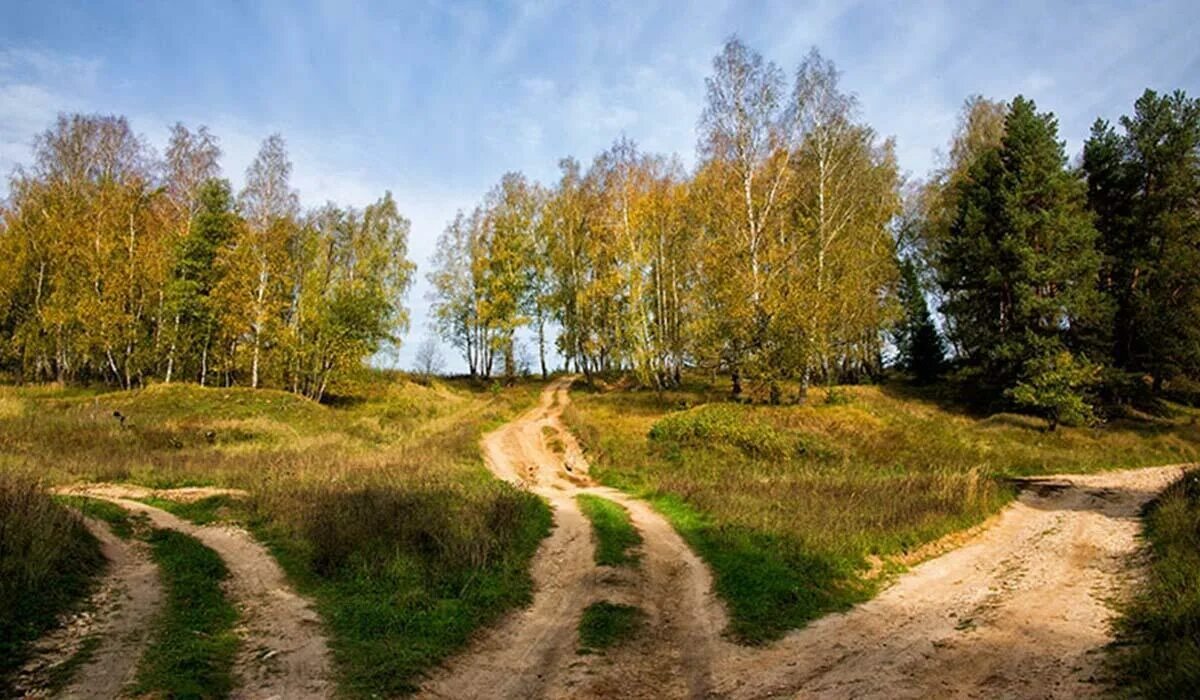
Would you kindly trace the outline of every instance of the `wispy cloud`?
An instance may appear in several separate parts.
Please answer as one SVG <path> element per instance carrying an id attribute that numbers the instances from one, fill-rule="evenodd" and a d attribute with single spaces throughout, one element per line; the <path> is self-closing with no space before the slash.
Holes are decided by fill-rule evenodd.
<path id="1" fill-rule="evenodd" d="M 470 207 L 504 171 L 519 170 L 542 180 L 554 178 L 559 158 L 570 153 L 585 162 L 621 135 L 650 151 L 679 154 L 688 166 L 694 161 L 695 127 L 713 54 L 734 33 L 789 71 L 814 44 L 840 66 L 845 88 L 859 95 L 863 116 L 883 136 L 895 136 L 901 167 L 920 177 L 946 142 L 963 99 L 974 92 L 1005 100 L 1023 91 L 1057 114 L 1069 149 L 1077 152 L 1093 118 L 1123 114 L 1143 88 L 1200 90 L 1200 4 L 1187 0 L 1069 3 L 918 0 L 906 3 L 821 0 L 717 0 L 688 6 L 666 0 L 613 3 L 546 0 L 368 5 L 331 0 L 129 7 L 107 1 L 66 3 L 50 12 L 33 5 L 7 11 L 0 32 L 0 171 L 27 160 L 31 141 L 61 110 L 121 113 L 161 149 L 170 123 L 206 124 L 221 137 L 226 174 L 237 184 L 264 136 L 278 130 L 288 140 L 303 201 L 313 206 L 329 200 L 361 206 L 389 188 L 413 223 L 412 250 L 424 273 L 436 237 L 457 208 Z M 423 285 L 411 297 L 416 324 L 424 320 Z"/>

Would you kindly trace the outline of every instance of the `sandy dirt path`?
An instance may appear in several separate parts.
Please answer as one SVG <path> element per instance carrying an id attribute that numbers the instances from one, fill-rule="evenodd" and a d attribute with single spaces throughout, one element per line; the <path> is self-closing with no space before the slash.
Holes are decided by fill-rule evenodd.
<path id="1" fill-rule="evenodd" d="M 38 642 L 33 661 L 26 665 L 17 689 L 28 697 L 40 697 L 44 695 L 37 687 L 51 666 L 64 662 L 79 650 L 87 639 L 94 638 L 100 641 L 90 659 L 74 673 L 73 681 L 57 696 L 64 698 L 105 700 L 119 696 L 123 688 L 133 680 L 139 658 L 148 641 L 152 622 L 161 607 L 162 591 L 157 569 L 143 543 L 123 541 L 114 535 L 104 523 L 85 518 L 86 526 L 100 542 L 102 552 L 108 563 L 103 579 L 82 613 Z"/>
<path id="2" fill-rule="evenodd" d="M 711 664 L 725 618 L 713 594 L 708 571 L 667 522 L 649 506 L 614 490 L 596 486 L 587 475 L 587 464 L 576 441 L 562 423 L 561 414 L 569 400 L 570 377 L 552 382 L 543 393 L 538 406 L 483 438 L 485 463 L 497 476 L 543 496 L 554 509 L 555 529 L 538 550 L 532 570 L 535 587 L 534 603 L 481 634 L 467 651 L 433 673 L 423 689 L 425 698 L 630 698 L 705 697 L 708 693 Z M 639 569 L 596 567 L 590 522 L 581 513 L 574 497 L 581 493 L 591 493 L 615 500 L 630 509 L 631 519 L 644 538 Z M 585 607 L 601 599 L 638 606 L 647 616 L 642 635 L 605 655 L 578 655 L 577 625 Z M 561 453 L 550 448 L 555 437 L 564 446 Z"/>
<path id="3" fill-rule="evenodd" d="M 977 530 L 950 538 L 957 547 L 906 572 L 876 598 L 843 614 L 829 615 L 765 648 L 741 647 L 722 638 L 726 615 L 713 593 L 711 574 L 666 521 L 645 503 L 592 483 L 580 448 L 560 420 L 571 380 L 551 383 L 536 408 L 484 438 L 486 463 L 496 475 L 544 496 L 555 509 L 556 529 L 540 550 L 534 564 L 535 602 L 480 636 L 472 648 L 435 673 L 423 692 L 428 697 L 463 698 L 550 697 L 761 698 L 1076 697 L 1103 694 L 1103 647 L 1112 640 L 1113 599 L 1123 594 L 1140 569 L 1140 509 L 1183 472 L 1179 466 L 1031 479 L 1017 502 Z M 594 567 L 590 527 L 573 500 L 578 493 L 594 493 L 624 504 L 644 538 L 643 563 L 639 571 Z M 583 607 L 601 598 L 639 606 L 651 620 L 639 638 L 601 657 L 575 655 L 576 629 Z M 544 430 L 559 438 L 566 454 L 549 449 Z"/>
<path id="4" fill-rule="evenodd" d="M 1110 601 L 1124 592 L 1138 571 L 1140 509 L 1184 471 L 1176 466 L 1085 475 L 1033 479 L 1018 501 L 996 518 L 992 526 L 960 548 L 913 568 L 879 596 L 843 614 L 828 615 L 764 650 L 733 648 L 719 672 L 714 694 L 734 698 L 798 697 L 811 698 L 1035 697 L 1072 698 L 1103 694 L 1103 647 L 1112 640 Z"/>
<path id="5" fill-rule="evenodd" d="M 241 615 L 241 627 L 237 630 L 243 642 L 233 669 L 239 683 L 232 696 L 236 698 L 323 698 L 331 696 L 334 690 L 330 676 L 330 658 L 319 617 L 307 600 L 295 593 L 287 583 L 283 572 L 271 555 L 243 529 L 222 525 L 198 526 L 157 508 L 114 494 L 113 486 L 77 486 L 65 492 L 102 498 L 118 504 L 132 512 L 145 514 L 155 527 L 173 529 L 194 537 L 215 551 L 225 563 L 231 574 L 228 590 Z"/>

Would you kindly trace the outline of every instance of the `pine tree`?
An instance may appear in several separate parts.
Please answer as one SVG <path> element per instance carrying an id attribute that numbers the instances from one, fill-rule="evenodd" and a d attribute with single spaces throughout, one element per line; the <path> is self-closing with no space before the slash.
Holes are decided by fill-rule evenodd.
<path id="1" fill-rule="evenodd" d="M 945 365 L 945 345 L 932 318 L 916 264 L 911 258 L 905 258 L 900 265 L 901 276 L 898 297 L 904 314 L 893 333 L 893 338 L 898 354 L 898 366 L 911 373 L 917 383 L 930 383 L 943 372 Z"/>
<path id="2" fill-rule="evenodd" d="M 1057 122 L 1051 113 L 1039 114 L 1033 102 L 1019 96 L 1010 105 L 1001 146 L 979 155 L 957 193 L 958 206 L 945 245 L 939 253 L 940 282 L 947 299 L 942 310 L 954 320 L 954 329 L 968 364 L 979 371 L 977 387 L 983 390 L 983 398 L 997 399 L 1039 366 L 1032 361 L 1072 349 L 1073 329 L 1081 323 L 1091 323 L 1104 305 L 1096 287 L 1100 259 L 1095 249 L 1096 232 L 1086 209 L 1083 185 L 1067 169 L 1062 142 L 1057 139 Z"/>
<path id="3" fill-rule="evenodd" d="M 1200 278 L 1196 274 L 1200 260 L 1200 102 L 1180 92 L 1162 96 L 1148 89 L 1136 102 L 1133 116 L 1121 118 L 1122 135 L 1103 122 L 1097 122 L 1085 147 L 1083 167 L 1088 181 L 1089 204 L 1095 213 L 1106 264 L 1103 277 L 1116 306 L 1112 335 L 1113 361 L 1120 369 L 1152 375 L 1156 386 L 1175 375 L 1200 373 Z"/>

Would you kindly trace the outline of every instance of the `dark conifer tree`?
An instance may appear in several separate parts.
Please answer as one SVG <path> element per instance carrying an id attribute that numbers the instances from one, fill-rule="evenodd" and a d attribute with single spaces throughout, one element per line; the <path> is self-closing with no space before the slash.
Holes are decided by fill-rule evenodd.
<path id="1" fill-rule="evenodd" d="M 958 209 L 938 263 L 940 281 L 946 299 L 942 311 L 952 318 L 957 340 L 968 365 L 978 370 L 976 386 L 986 398 L 997 399 L 1027 376 L 1036 359 L 1074 349 L 1074 328 L 1095 324 L 1105 305 L 1096 287 L 1100 260 L 1095 248 L 1095 235 L 1082 183 L 1068 171 L 1062 142 L 1058 140 L 1056 119 L 1049 113 L 1038 114 L 1034 102 L 1019 96 L 1010 104 L 1001 145 L 979 156 L 959 188 Z"/>
<path id="2" fill-rule="evenodd" d="M 945 363 L 945 345 L 936 327 L 929 309 L 916 264 L 911 258 L 906 258 L 900 262 L 900 285 L 898 294 L 904 315 L 893 334 L 893 339 L 898 351 L 898 365 L 913 375 L 914 380 L 920 383 L 928 383 L 934 380 L 942 373 Z"/>

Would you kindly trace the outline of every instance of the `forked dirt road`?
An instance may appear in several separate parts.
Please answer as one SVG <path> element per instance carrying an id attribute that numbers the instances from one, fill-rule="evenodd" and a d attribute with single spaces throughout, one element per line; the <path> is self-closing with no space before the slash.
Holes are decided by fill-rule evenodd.
<path id="1" fill-rule="evenodd" d="M 534 561 L 535 598 L 531 606 L 481 634 L 471 648 L 434 673 L 422 694 L 440 698 L 691 697 L 765 698 L 770 697 L 1079 697 L 1102 693 L 1102 648 L 1112 640 L 1110 603 L 1138 572 L 1140 509 L 1183 471 L 1179 466 L 1038 479 L 985 530 L 952 552 L 914 567 L 876 598 L 845 613 L 827 616 L 767 647 L 751 648 L 730 643 L 720 635 L 727 621 L 706 568 L 662 517 L 642 502 L 591 482 L 580 449 L 561 421 L 571 379 L 561 379 L 547 387 L 537 407 L 484 438 L 486 464 L 496 475 L 545 497 L 555 509 L 555 528 Z M 644 539 L 642 565 L 636 572 L 595 567 L 590 526 L 574 502 L 579 493 L 595 493 L 626 505 Z M 644 609 L 649 620 L 638 638 L 604 656 L 577 655 L 577 625 L 584 607 L 597 600 L 630 603 Z M 544 429 L 564 443 L 565 455 L 549 449 Z"/>
<path id="2" fill-rule="evenodd" d="M 483 453 L 488 466 L 500 478 L 525 487 L 547 499 L 555 511 L 555 529 L 540 548 L 533 565 L 535 596 L 531 606 L 510 616 L 478 638 L 469 650 L 436 671 L 423 689 L 423 696 L 441 698 L 615 698 L 705 697 L 711 682 L 710 673 L 725 622 L 721 608 L 711 593 L 710 573 L 664 518 L 643 503 L 614 490 L 596 486 L 587 475 L 587 464 L 578 446 L 561 421 L 571 379 L 559 379 L 545 389 L 538 406 L 483 438 Z M 591 527 L 574 499 L 583 492 L 599 495 L 623 504 L 644 538 L 639 569 L 597 567 L 594 563 Z M 578 655 L 577 626 L 585 607 L 600 600 L 636 605 L 647 615 L 641 636 L 606 655 Z M 553 451 L 544 430 L 562 441 L 563 453 Z"/>
<path id="3" fill-rule="evenodd" d="M 132 512 L 144 514 L 156 528 L 172 529 L 194 537 L 213 550 L 221 557 L 231 574 L 227 589 L 241 616 L 238 632 L 242 642 L 233 668 L 238 685 L 233 694 L 234 699 L 295 698 L 307 699 L 326 698 L 333 694 L 329 653 L 319 618 L 310 602 L 293 591 L 279 565 L 266 549 L 241 528 L 223 525 L 196 525 L 162 510 L 131 499 L 157 495 L 184 501 L 229 491 L 207 489 L 187 489 L 155 492 L 135 487 L 99 484 L 63 489 L 59 492 L 100 498 L 115 503 Z M 123 685 L 122 678 L 112 678 L 111 668 L 90 664 L 79 671 L 75 686 L 81 689 L 91 689 L 103 681 L 118 689 Z M 130 646 L 121 662 L 130 668 L 141 650 Z M 147 620 L 142 618 L 134 629 L 144 637 Z M 115 697 L 117 693 L 104 693 L 108 697 Z M 93 696 L 80 690 L 80 695 Z"/>

